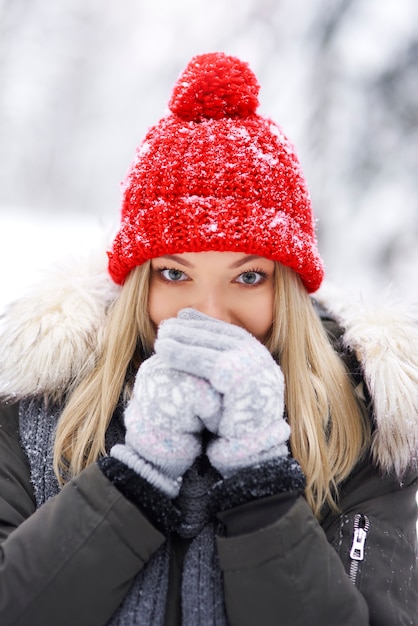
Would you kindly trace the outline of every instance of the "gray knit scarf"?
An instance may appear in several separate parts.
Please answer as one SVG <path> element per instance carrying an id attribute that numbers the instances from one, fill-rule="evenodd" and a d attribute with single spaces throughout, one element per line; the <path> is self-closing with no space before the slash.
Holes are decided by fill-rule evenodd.
<path id="1" fill-rule="evenodd" d="M 222 578 L 215 543 L 214 525 L 210 518 L 208 494 L 215 478 L 210 472 L 202 476 L 193 468 L 186 473 L 177 503 L 182 513 L 182 522 L 177 531 L 181 537 L 192 539 L 184 560 L 182 584 L 182 625 L 187 626 L 227 626 L 227 620 L 225 613 Z M 20 403 L 20 433 L 22 442 L 29 460 L 37 508 L 60 491 L 53 469 L 53 448 L 54 434 L 60 411 L 57 407 L 47 407 L 40 399 L 31 399 Z M 106 626 L 163 626 L 165 622 L 165 612 L 168 586 L 170 551 L 169 537 L 136 577 L 124 600 Z M 123 428 L 121 415 L 116 412 L 107 433 L 106 445 L 108 449 L 114 444 L 123 440 Z"/>

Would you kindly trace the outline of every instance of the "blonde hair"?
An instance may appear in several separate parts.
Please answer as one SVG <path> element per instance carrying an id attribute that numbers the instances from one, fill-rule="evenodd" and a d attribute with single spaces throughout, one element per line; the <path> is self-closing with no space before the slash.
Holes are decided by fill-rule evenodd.
<path id="1" fill-rule="evenodd" d="M 344 480 L 364 453 L 370 441 L 370 426 L 364 410 L 355 395 L 352 377 L 332 346 L 320 319 L 313 306 L 311 299 L 302 284 L 298 274 L 283 265 L 276 264 L 275 278 L 276 282 L 273 327 L 266 345 L 280 364 L 285 378 L 285 401 L 288 419 L 291 429 L 290 442 L 293 456 L 299 461 L 307 481 L 305 496 L 314 513 L 319 517 L 322 507 L 326 502 L 332 509 L 337 510 L 338 484 Z"/>
<path id="2" fill-rule="evenodd" d="M 317 517 L 325 503 L 337 509 L 338 484 L 345 479 L 361 456 L 370 439 L 369 428 L 356 399 L 349 374 L 330 343 L 310 298 L 296 273 L 276 262 L 274 315 L 271 333 L 265 344 L 282 367 L 286 383 L 286 410 L 292 434 L 290 441 L 293 455 L 299 462 L 307 478 L 306 499 Z M 121 395 L 133 381 L 126 378 L 131 369 L 133 378 L 142 359 L 151 353 L 156 336 L 148 312 L 150 262 L 148 262 L 131 272 L 117 299 L 109 312 L 103 351 L 97 358 L 97 365 L 89 375 L 69 393 L 69 398 L 57 426 L 54 454 L 54 468 L 59 480 L 63 483 L 105 453 L 105 434 Z"/>
<path id="3" fill-rule="evenodd" d="M 146 262 L 130 273 L 118 297 L 113 303 L 109 310 L 101 354 L 97 355 L 97 363 L 84 380 L 76 384 L 69 390 L 68 399 L 57 425 L 54 450 L 54 470 L 61 485 L 105 453 L 105 434 L 121 395 L 130 382 L 127 376 L 130 368 L 137 369 L 143 356 L 151 352 L 155 338 L 155 333 L 147 311 L 148 305 L 150 262 Z"/>

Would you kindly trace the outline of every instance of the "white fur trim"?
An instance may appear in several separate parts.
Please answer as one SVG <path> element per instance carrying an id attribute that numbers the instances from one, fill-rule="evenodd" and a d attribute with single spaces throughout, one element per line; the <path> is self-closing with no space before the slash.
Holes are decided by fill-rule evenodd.
<path id="1" fill-rule="evenodd" d="M 115 299 L 120 289 L 111 281 L 106 269 L 106 255 L 104 251 L 98 258 L 92 257 L 76 261 L 71 259 L 44 273 L 44 280 L 30 291 L 7 307 L 0 320 L 0 396 L 9 400 L 17 400 L 26 396 L 45 393 L 55 396 L 59 395 L 82 370 L 86 372 L 94 366 L 96 356 L 101 346 L 104 321 L 109 304 Z"/>
<path id="2" fill-rule="evenodd" d="M 400 477 L 410 463 L 417 462 L 418 452 L 418 327 L 417 318 L 413 316 L 388 296 L 379 306 L 367 304 L 356 298 L 343 298 L 340 293 L 326 285 L 315 296 L 337 320 L 345 330 L 343 340 L 346 347 L 354 351 L 362 367 L 364 378 L 373 401 L 375 422 L 377 426 L 372 445 L 372 451 L 375 462 L 385 471 L 394 470 Z"/>

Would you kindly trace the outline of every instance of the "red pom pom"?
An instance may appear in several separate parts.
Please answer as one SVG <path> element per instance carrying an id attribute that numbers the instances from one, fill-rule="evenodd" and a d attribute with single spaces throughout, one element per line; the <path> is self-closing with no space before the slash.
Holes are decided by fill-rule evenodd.
<path id="1" fill-rule="evenodd" d="M 208 53 L 193 58 L 175 85 L 169 105 L 170 110 L 176 115 L 190 121 L 200 121 L 205 118 L 220 119 L 226 117 L 246 117 L 255 113 L 259 103 L 258 99 L 259 85 L 254 74 L 247 64 L 235 57 L 228 56 L 223 53 Z"/>

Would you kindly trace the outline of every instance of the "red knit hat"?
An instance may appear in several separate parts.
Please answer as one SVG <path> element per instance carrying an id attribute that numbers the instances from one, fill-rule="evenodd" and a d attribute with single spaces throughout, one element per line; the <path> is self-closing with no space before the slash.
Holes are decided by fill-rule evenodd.
<path id="1" fill-rule="evenodd" d="M 246 63 L 222 53 L 210 53 L 194 57 L 176 83 L 169 105 L 170 113 L 148 131 L 124 182 L 121 225 L 109 256 L 109 272 L 115 282 L 121 285 L 132 269 L 149 259 L 168 254 L 209 251 L 233 251 L 258 255 L 277 261 L 299 273 L 308 291 L 313 292 L 319 287 L 323 277 L 323 265 L 317 249 L 312 208 L 305 180 L 293 146 L 274 122 L 257 114 L 259 85 L 256 78 Z"/>

